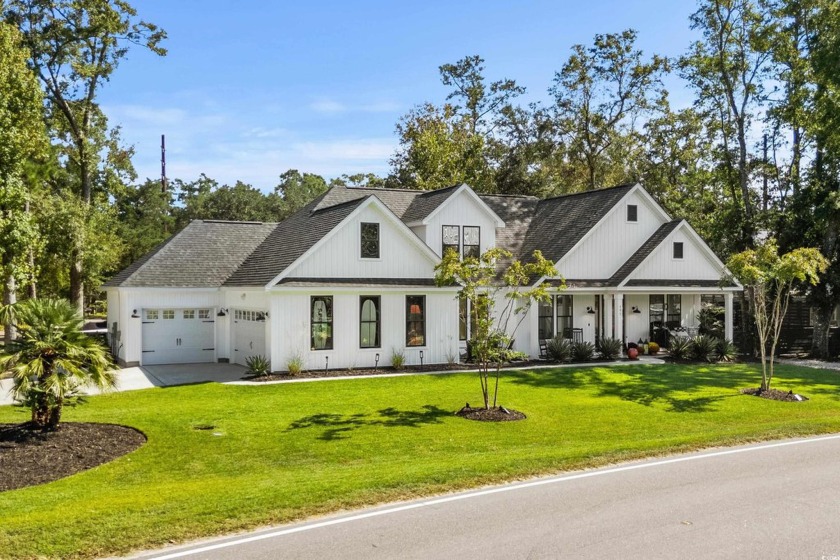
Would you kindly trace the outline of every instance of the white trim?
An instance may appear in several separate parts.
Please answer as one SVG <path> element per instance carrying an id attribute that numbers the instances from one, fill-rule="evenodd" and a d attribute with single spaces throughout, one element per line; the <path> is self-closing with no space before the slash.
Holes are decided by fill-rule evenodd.
<path id="1" fill-rule="evenodd" d="M 465 192 L 492 218 L 497 228 L 505 228 L 505 222 L 475 193 L 473 189 L 463 182 L 445 201 L 438 206 L 422 220 L 405 224 L 410 227 L 423 226 L 428 225 L 435 215 L 441 211 L 447 204 L 461 193 Z"/>
<path id="2" fill-rule="evenodd" d="M 269 282 L 264 288 L 272 289 L 279 281 L 288 276 L 294 269 L 298 267 L 315 252 L 352 221 L 364 210 L 372 205 L 378 207 L 385 215 L 410 242 L 415 244 L 418 249 L 432 264 L 437 265 L 441 260 L 433 250 L 429 247 L 377 197 L 372 194 L 366 196 L 363 202 L 338 224 L 317 242 Z"/>

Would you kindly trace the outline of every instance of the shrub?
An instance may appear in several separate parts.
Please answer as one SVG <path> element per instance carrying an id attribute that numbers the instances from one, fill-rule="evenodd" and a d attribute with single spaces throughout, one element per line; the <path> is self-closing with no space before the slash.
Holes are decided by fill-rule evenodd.
<path id="1" fill-rule="evenodd" d="M 296 375 L 302 372 L 303 368 L 303 358 L 299 353 L 292 356 L 289 360 L 287 364 L 287 368 L 290 375 Z"/>
<path id="2" fill-rule="evenodd" d="M 607 339 L 602 339 L 599 343 L 599 351 L 603 359 L 608 360 L 614 360 L 618 358 L 621 353 L 622 347 L 621 340 L 609 338 Z"/>
<path id="3" fill-rule="evenodd" d="M 672 337 L 670 342 L 669 353 L 672 358 L 679 361 L 686 360 L 691 356 L 692 348 L 692 341 L 685 337 Z"/>
<path id="4" fill-rule="evenodd" d="M 261 377 L 269 374 L 271 368 L 269 360 L 265 356 L 259 355 L 253 355 L 246 359 L 247 372 L 248 374 Z"/>
<path id="5" fill-rule="evenodd" d="M 595 346 L 591 342 L 585 341 L 573 342 L 571 346 L 572 350 L 572 357 L 575 362 L 583 362 L 590 361 L 593 357 L 595 353 Z"/>
<path id="6" fill-rule="evenodd" d="M 718 361 L 730 362 L 737 356 L 737 349 L 732 341 L 723 339 L 717 341 L 716 354 Z"/>
<path id="7" fill-rule="evenodd" d="M 705 335 L 698 335 L 691 340 L 691 357 L 697 361 L 712 362 L 716 359 L 718 339 Z"/>
<path id="8" fill-rule="evenodd" d="M 570 360 L 572 356 L 572 345 L 571 341 L 560 336 L 557 336 L 548 341 L 546 349 L 547 357 L 551 360 L 557 362 L 565 362 Z"/>
<path id="9" fill-rule="evenodd" d="M 391 363 L 392 367 L 396 370 L 400 370 L 404 367 L 405 361 L 405 355 L 404 351 L 394 349 L 392 350 Z"/>
<path id="10" fill-rule="evenodd" d="M 650 355 L 654 355 L 658 353 L 660 349 L 660 345 L 655 342 L 650 342 L 648 348 L 649 353 Z"/>

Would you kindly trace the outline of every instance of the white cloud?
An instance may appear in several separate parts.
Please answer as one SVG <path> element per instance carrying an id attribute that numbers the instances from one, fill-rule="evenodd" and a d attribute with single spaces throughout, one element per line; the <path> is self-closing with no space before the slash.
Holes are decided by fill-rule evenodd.
<path id="1" fill-rule="evenodd" d="M 344 112 L 348 110 L 345 105 L 334 100 L 328 99 L 321 99 L 311 103 L 309 108 L 318 113 L 332 114 Z"/>

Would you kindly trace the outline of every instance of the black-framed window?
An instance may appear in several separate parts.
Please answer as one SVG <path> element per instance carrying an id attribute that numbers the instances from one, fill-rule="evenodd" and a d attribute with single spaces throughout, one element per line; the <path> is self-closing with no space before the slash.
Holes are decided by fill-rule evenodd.
<path id="1" fill-rule="evenodd" d="M 638 222 L 638 209 L 637 205 L 627 204 L 627 222 Z"/>
<path id="2" fill-rule="evenodd" d="M 333 349 L 333 296 L 311 296 L 311 350 L 329 350 Z"/>
<path id="3" fill-rule="evenodd" d="M 651 294 L 649 297 L 649 321 L 653 327 L 662 327 L 665 319 L 665 297 L 661 294 Z"/>
<path id="4" fill-rule="evenodd" d="M 359 342 L 360 348 L 378 348 L 381 346 L 380 341 L 381 325 L 380 296 L 360 296 L 360 338 Z"/>
<path id="5" fill-rule="evenodd" d="M 565 295 L 557 295 L 555 304 L 556 314 L 556 334 L 567 333 L 567 329 L 573 329 L 573 295 L 563 294 Z"/>
<path id="6" fill-rule="evenodd" d="M 550 299 L 545 301 L 540 301 L 538 305 L 538 337 L 540 340 L 553 338 L 554 334 L 553 329 L 554 329 L 553 320 L 554 311 L 553 306 L 553 301 Z"/>
<path id="7" fill-rule="evenodd" d="M 378 223 L 361 223 L 360 238 L 360 250 L 361 258 L 380 258 L 380 231 Z"/>
<path id="8" fill-rule="evenodd" d="M 412 296 L 410 295 L 406 297 L 406 346 L 425 346 L 425 322 L 426 316 L 425 311 L 426 307 L 425 304 L 426 300 L 425 296 Z"/>
<path id="9" fill-rule="evenodd" d="M 463 258 L 472 257 L 476 258 L 480 257 L 480 227 L 476 226 L 463 226 Z"/>
<path id="10" fill-rule="evenodd" d="M 469 302 L 466 297 L 459 297 L 459 340 L 464 341 L 468 340 L 469 333 L 468 330 Z"/>
<path id="11" fill-rule="evenodd" d="M 667 326 L 670 328 L 675 328 L 681 326 L 682 319 L 681 312 L 681 294 L 668 294 L 667 299 Z"/>
<path id="12" fill-rule="evenodd" d="M 683 242 L 673 242 L 673 259 L 683 259 L 684 251 L 684 246 Z"/>
<path id="13" fill-rule="evenodd" d="M 443 225 L 442 228 L 442 257 L 446 254 L 449 249 L 454 249 L 455 252 L 460 255 L 460 226 Z"/>

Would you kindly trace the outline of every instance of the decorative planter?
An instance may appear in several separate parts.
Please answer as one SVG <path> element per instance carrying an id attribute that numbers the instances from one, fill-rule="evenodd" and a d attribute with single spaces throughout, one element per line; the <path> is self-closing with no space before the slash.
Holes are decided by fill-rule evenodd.
<path id="1" fill-rule="evenodd" d="M 637 348 L 629 348 L 627 351 L 627 355 L 628 359 L 633 360 L 637 360 L 638 358 L 639 353 Z"/>

